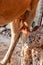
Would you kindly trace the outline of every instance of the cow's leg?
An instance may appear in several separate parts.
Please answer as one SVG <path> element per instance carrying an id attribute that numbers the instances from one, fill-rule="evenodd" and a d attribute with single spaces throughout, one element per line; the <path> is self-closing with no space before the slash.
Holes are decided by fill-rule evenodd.
<path id="1" fill-rule="evenodd" d="M 11 56 L 17 43 L 18 39 L 19 39 L 20 31 L 18 31 L 15 35 L 14 31 L 16 30 L 13 29 L 17 28 L 13 26 L 15 25 L 14 22 L 10 24 L 11 26 L 11 36 L 12 34 L 11 40 L 11 44 L 5 56 L 1 62 L 0 61 L 1 64 L 0 65 L 6 65 L 6 64 Z"/>

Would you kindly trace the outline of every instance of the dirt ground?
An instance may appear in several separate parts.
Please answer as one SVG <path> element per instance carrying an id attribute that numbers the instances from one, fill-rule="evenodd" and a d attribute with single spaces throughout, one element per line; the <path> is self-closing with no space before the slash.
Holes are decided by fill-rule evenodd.
<path id="1" fill-rule="evenodd" d="M 17 46 L 13 54 L 11 59 L 11 63 L 7 65 L 20 65 L 20 48 L 17 48 Z M 4 57 L 8 49 L 8 45 L 4 44 L 1 43 L 0 46 L 0 60 Z M 16 49 L 17 49 L 17 50 L 16 51 Z"/>
<path id="2" fill-rule="evenodd" d="M 39 46 L 41 46 L 42 50 L 38 49 L 38 52 L 39 50 L 42 51 L 41 54 L 42 56 L 41 56 L 41 60 L 43 62 L 43 27 L 40 27 L 36 32 L 31 33 L 31 35 L 30 35 L 30 40 L 32 41 L 30 43 L 34 43 L 34 49 L 35 47 L 38 48 Z M 9 47 L 11 41 L 11 37 L 8 35 L 8 30 L 7 33 L 4 31 L 2 33 L 0 33 L 0 62 L 2 60 L 6 53 Z M 20 42 L 17 45 L 11 58 L 11 62 L 6 65 L 21 65 L 21 47 L 22 47 L 22 44 Z M 38 59 L 35 56 L 37 56 L 36 52 L 35 53 L 36 55 L 33 57 L 33 63 L 36 63 L 37 61 L 36 60 Z M 43 65 L 43 63 L 38 65 Z M 41 38 L 38 37 L 41 37 Z M 42 47 L 41 44 L 42 44 Z M 34 37 L 36 37 L 34 38 Z M 41 39 L 39 40 L 39 39 Z M 34 55 L 34 53 L 33 54 Z M 29 42 L 29 41 L 28 42 Z M 36 42 L 35 41 L 36 41 Z M 35 43 L 34 42 L 35 42 Z M 38 42 L 38 43 L 37 43 Z M 37 44 L 36 43 L 37 43 Z M 39 52 L 40 53 L 40 52 Z M 36 60 L 35 59 L 36 59 Z M 39 59 L 38 60 L 39 60 Z M 36 62 L 35 61 L 36 61 Z M 34 65 L 34 64 L 33 64 Z M 36 64 L 35 65 L 36 65 Z"/>
<path id="3" fill-rule="evenodd" d="M 8 31 L 7 34 L 4 30 L 1 34 L 0 32 L 0 61 L 3 59 L 9 47 L 11 41 L 11 37 L 9 36 L 8 35 Z M 18 43 L 16 47 L 14 52 L 13 53 L 12 57 L 11 58 L 11 62 L 6 65 L 20 65 L 21 63 L 21 61 L 20 56 L 21 58 L 20 54 L 21 48 L 21 43 Z"/>

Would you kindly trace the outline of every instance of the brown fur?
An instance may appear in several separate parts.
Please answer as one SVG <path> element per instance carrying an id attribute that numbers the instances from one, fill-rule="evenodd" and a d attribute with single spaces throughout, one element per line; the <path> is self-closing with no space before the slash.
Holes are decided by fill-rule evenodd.
<path id="1" fill-rule="evenodd" d="M 2 25 L 10 22 L 16 18 L 17 18 L 23 14 L 26 10 L 28 7 L 29 5 L 30 7 L 31 0 L 24 0 L 26 1 L 22 0 L 16 0 L 18 1 L 14 0 L 0 0 L 0 22 L 1 20 L 0 25 Z"/>
<path id="2" fill-rule="evenodd" d="M 29 28 L 31 24 L 33 19 L 34 19 L 36 11 L 37 5 L 39 0 L 0 0 L 0 25 L 2 25 L 10 23 L 11 27 L 11 32 L 12 36 L 11 39 L 11 44 L 9 49 L 3 60 L 2 59 L 1 64 L 5 65 L 10 57 L 11 57 L 13 51 L 17 43 L 18 38 L 20 34 L 20 32 L 19 28 L 20 28 L 18 24 L 20 22 L 20 18 L 24 23 L 25 20 L 28 24 L 28 26 Z"/>

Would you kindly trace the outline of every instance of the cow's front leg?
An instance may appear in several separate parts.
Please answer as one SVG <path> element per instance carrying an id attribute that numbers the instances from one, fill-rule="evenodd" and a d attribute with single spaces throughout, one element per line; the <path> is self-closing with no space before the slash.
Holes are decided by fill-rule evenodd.
<path id="1" fill-rule="evenodd" d="M 0 61 L 1 64 L 0 65 L 6 65 L 6 64 L 12 55 L 12 54 L 17 43 L 19 38 L 20 32 L 21 31 L 16 32 L 16 34 L 13 32 L 15 32 L 15 28 L 17 27 L 14 27 L 15 23 L 14 22 L 10 24 L 11 26 L 11 43 L 9 48 L 5 56 L 1 62 Z"/>

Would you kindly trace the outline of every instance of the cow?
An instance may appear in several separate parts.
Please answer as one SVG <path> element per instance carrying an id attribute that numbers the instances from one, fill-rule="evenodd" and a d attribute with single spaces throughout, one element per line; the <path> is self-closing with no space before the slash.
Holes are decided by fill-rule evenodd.
<path id="1" fill-rule="evenodd" d="M 18 1 L 14 0 L 0 0 L 0 26 L 7 24 L 10 24 L 11 28 L 11 44 L 5 56 L 1 62 L 0 60 L 0 65 L 5 65 L 8 61 L 11 56 L 14 49 L 16 45 L 19 38 L 20 34 L 22 31 L 21 30 L 24 25 L 26 26 L 27 23 L 28 25 L 27 24 L 28 28 L 29 29 L 35 16 L 36 12 L 37 5 L 39 0 L 16 0 Z M 22 20 L 23 25 L 21 26 L 20 24 L 20 26 L 17 24 L 21 23 Z M 30 18 L 31 18 L 31 19 L 30 20 Z M 26 24 L 25 25 L 25 23 L 26 23 Z"/>

